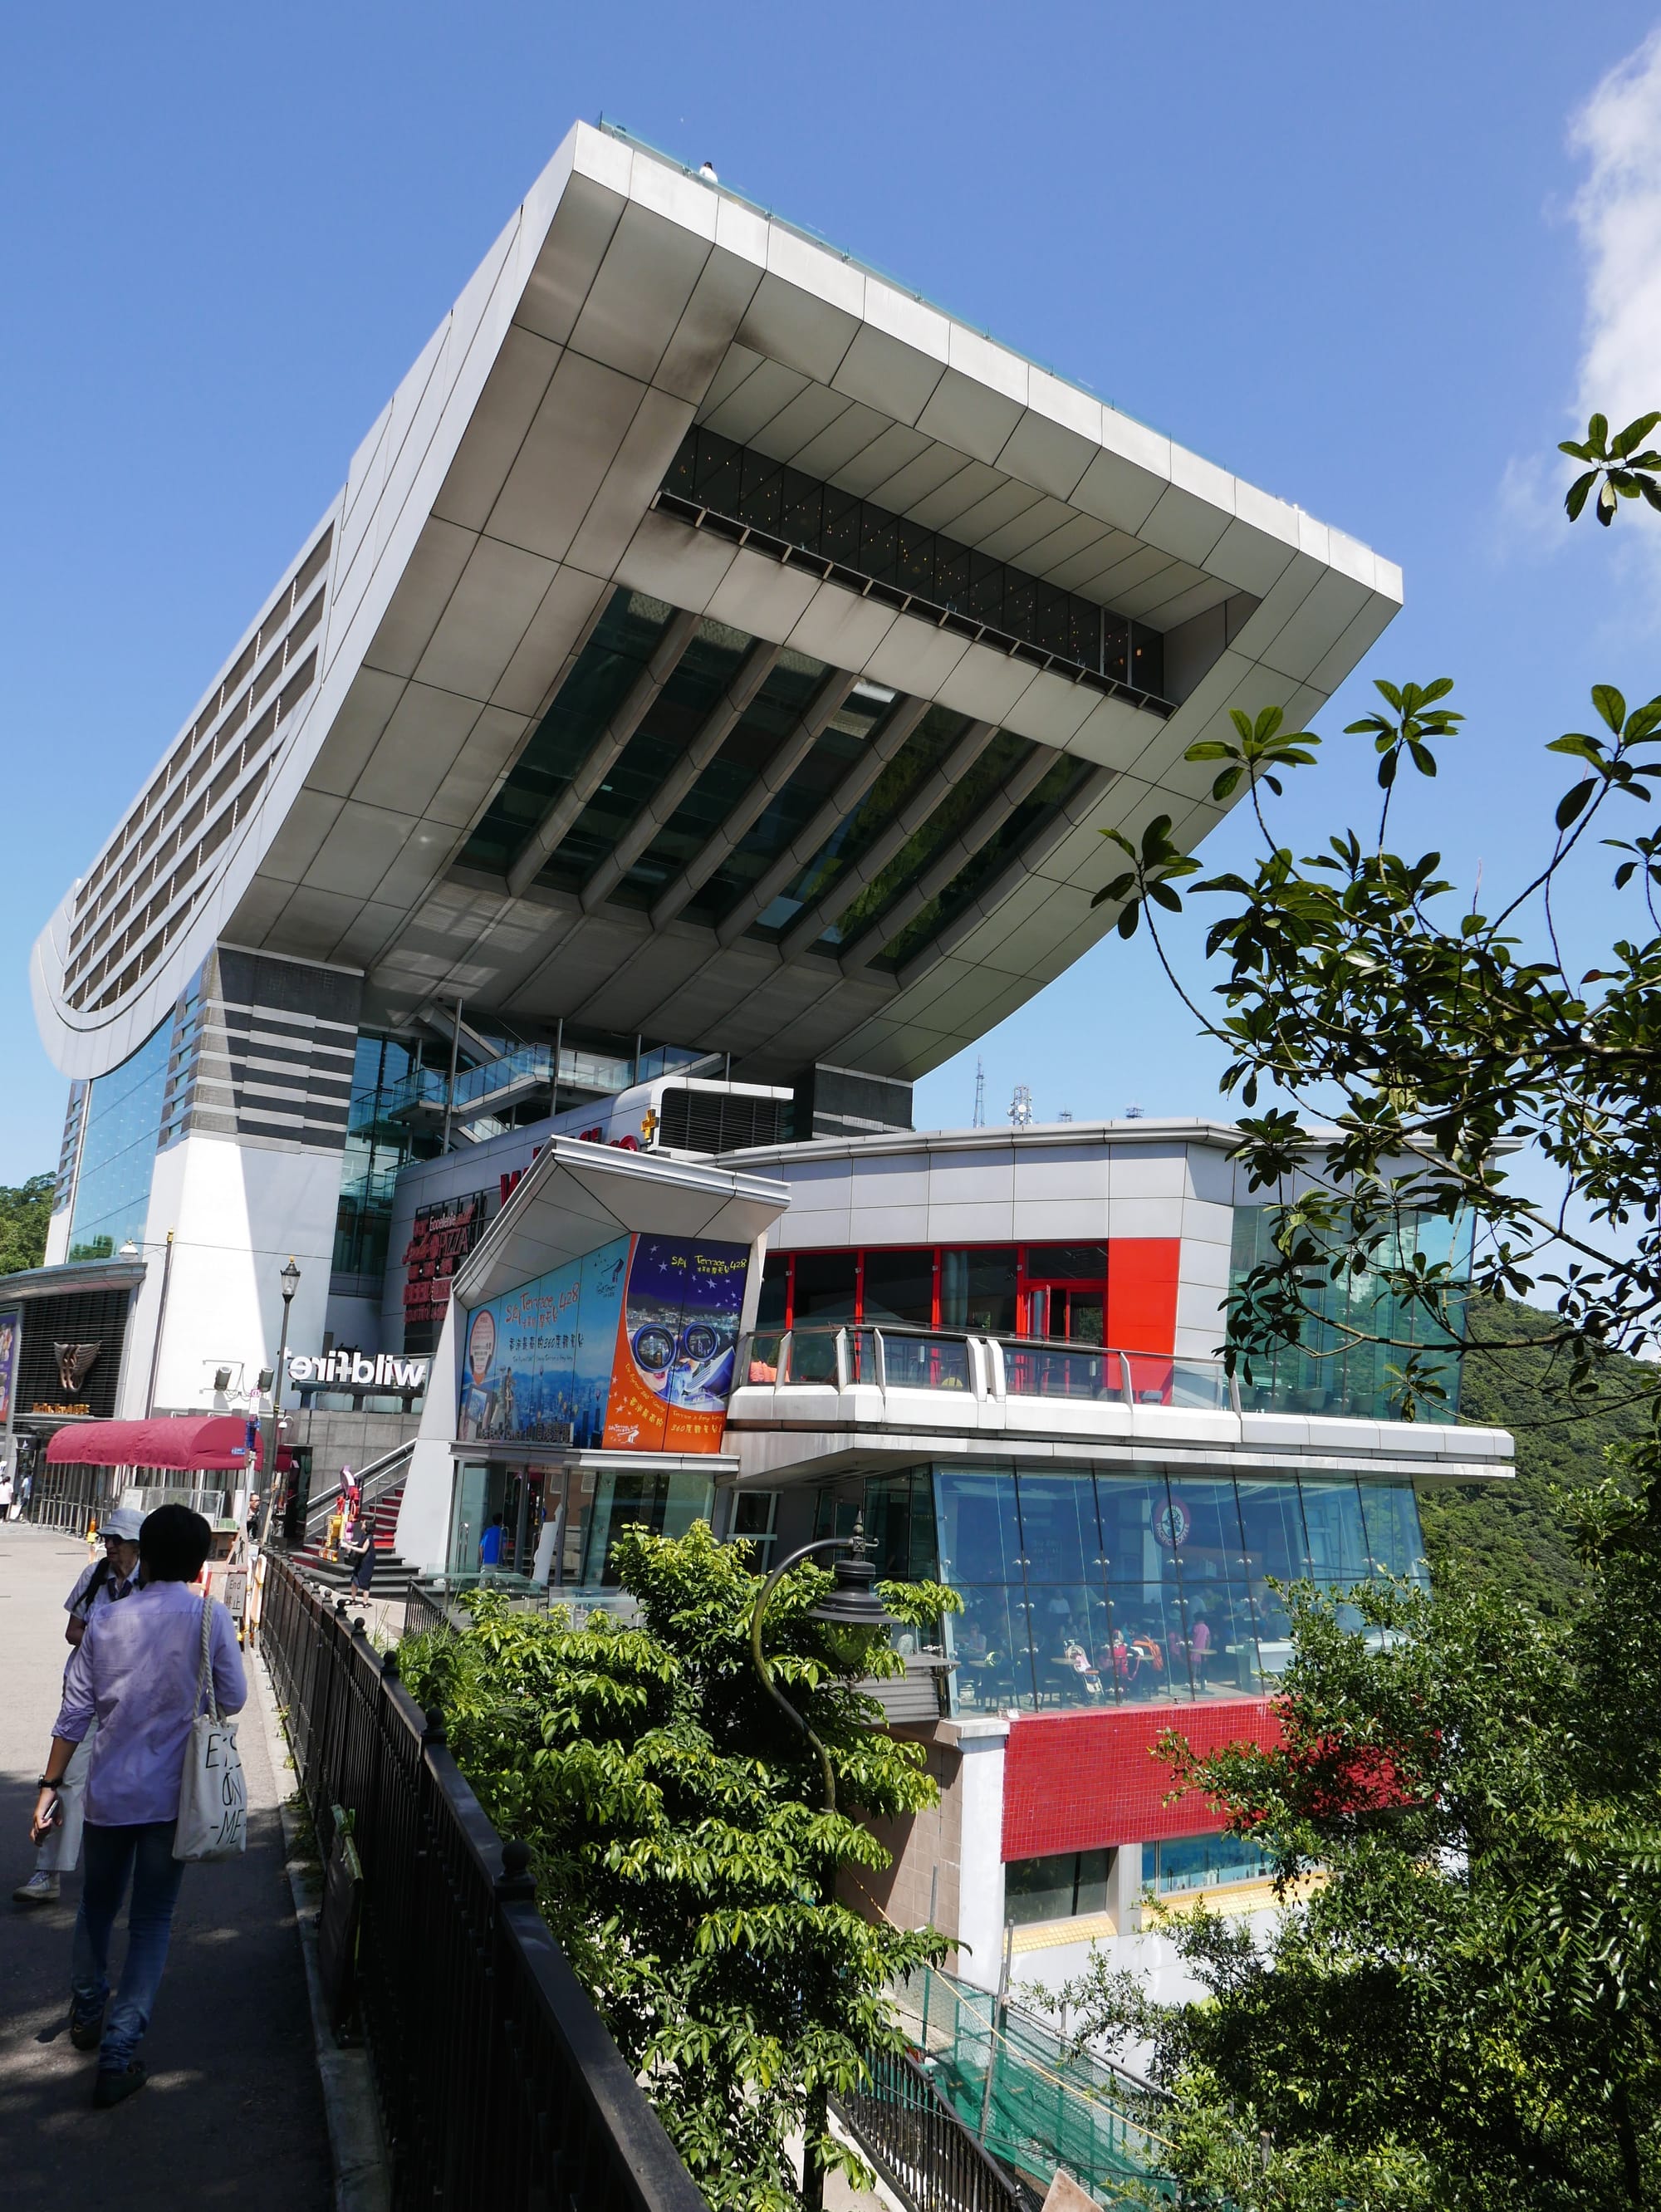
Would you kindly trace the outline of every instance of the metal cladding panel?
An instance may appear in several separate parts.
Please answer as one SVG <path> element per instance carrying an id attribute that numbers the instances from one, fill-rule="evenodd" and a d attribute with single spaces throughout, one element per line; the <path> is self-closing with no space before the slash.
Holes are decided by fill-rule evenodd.
<path id="1" fill-rule="evenodd" d="M 361 445 L 330 512 L 311 673 L 270 696 L 287 703 L 221 826 L 203 831 L 195 872 L 117 910 L 105 890 L 184 825 L 166 802 L 222 734 L 207 702 L 36 945 L 32 980 L 42 1037 L 65 1073 L 93 1077 L 118 1064 L 150 1031 L 217 940 L 361 969 L 376 1002 L 409 1008 L 455 990 L 525 1022 L 575 1018 L 653 936 L 676 943 L 658 991 L 639 964 L 626 984 L 628 1025 L 743 1058 L 736 1073 L 775 1075 L 815 1059 L 913 1080 L 1031 995 L 1115 922 L 1088 900 L 1113 867 L 1099 831 L 1166 811 L 1191 842 L 1212 826 L 1183 751 L 1271 696 L 1300 716 L 1313 713 L 1399 605 L 1400 574 L 1362 547 L 1192 455 L 761 209 L 615 131 L 574 127 Z M 849 982 L 815 956 L 767 990 L 755 969 L 781 954 L 682 912 L 661 932 L 597 890 L 615 939 L 585 932 L 581 957 L 553 957 L 573 919 L 545 893 L 455 897 L 462 852 L 536 734 L 612 594 L 623 586 L 752 635 L 1098 764 L 1103 774 L 1072 800 L 1066 848 L 1012 856 L 900 969 Z M 739 547 L 653 505 L 694 420 L 1015 569 L 1166 632 L 1182 691 L 1164 715 L 1076 688 L 1034 651 L 972 642 L 944 619 L 874 601 L 870 581 L 762 545 Z M 1040 864 L 1062 890 L 1034 917 L 1016 895 Z M 961 975 L 1009 939 L 995 984 L 970 988 Z M 266 646 L 258 622 L 221 674 L 224 684 Z"/>
<path id="2" fill-rule="evenodd" d="M 1023 1716 L 1011 1723 L 1005 1761 L 1002 1857 L 1007 1862 L 1222 1831 L 1224 1818 L 1213 1802 L 1192 1790 L 1167 1804 L 1173 1776 L 1155 1747 L 1162 1733 L 1175 1727 L 1200 1756 L 1239 1742 L 1271 1747 L 1280 1740 L 1280 1729 L 1268 1698 L 1243 1698 L 1211 1704 L 1149 1705 L 1074 1714 Z"/>

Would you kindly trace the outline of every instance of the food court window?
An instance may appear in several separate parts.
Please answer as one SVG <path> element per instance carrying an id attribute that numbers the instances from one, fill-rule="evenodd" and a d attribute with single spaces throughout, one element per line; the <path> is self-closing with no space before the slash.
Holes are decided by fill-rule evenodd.
<path id="1" fill-rule="evenodd" d="M 1107 1909 L 1108 1882 L 1116 1852 L 1108 1849 L 1014 1861 L 1005 1865 L 1005 1922 L 1019 1926 L 1104 1913 Z"/>
<path id="2" fill-rule="evenodd" d="M 1260 1847 L 1245 1839 L 1224 1834 L 1212 1834 L 1145 1844 L 1143 1847 L 1143 1880 L 1144 1887 L 1161 1896 L 1267 1880 L 1272 1872 L 1273 1861 Z"/>

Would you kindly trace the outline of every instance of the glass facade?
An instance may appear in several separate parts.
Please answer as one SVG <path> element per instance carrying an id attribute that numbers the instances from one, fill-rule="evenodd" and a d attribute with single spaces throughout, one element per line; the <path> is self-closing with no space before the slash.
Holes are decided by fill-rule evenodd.
<path id="1" fill-rule="evenodd" d="M 142 1246 L 167 1094 L 174 1017 L 172 1013 L 124 1063 L 87 1084 L 81 1104 L 83 1125 L 67 1255 L 70 1261 L 110 1257 L 129 1241 Z"/>
<path id="2" fill-rule="evenodd" d="M 1318 1316 L 1306 1321 L 1301 1343 L 1252 1360 L 1252 1381 L 1240 1377 L 1241 1406 L 1373 1419 L 1400 1418 L 1403 1398 L 1397 1370 L 1411 1355 L 1404 1346 L 1424 1346 L 1433 1354 L 1428 1364 L 1447 1393 L 1444 1400 L 1421 1401 L 1416 1417 L 1449 1423 L 1458 1419 L 1460 1372 L 1459 1342 L 1417 1307 L 1391 1296 L 1381 1274 L 1366 1272 L 1318 1284 L 1308 1295 Z M 1433 1265 L 1452 1264 L 1456 1310 L 1470 1269 L 1472 1231 L 1470 1222 L 1420 1217 L 1409 1220 L 1402 1231 L 1397 1264 L 1411 1265 L 1415 1255 Z M 1234 1213 L 1230 1279 L 1231 1291 L 1256 1267 L 1274 1258 L 1273 1233 L 1277 1209 L 1270 1206 L 1237 1206 Z M 1394 1341 L 1355 1341 L 1346 1337 L 1342 1323 Z M 1458 1310 L 1452 1316 L 1455 1328 L 1462 1325 Z"/>
<path id="3" fill-rule="evenodd" d="M 768 1254 L 756 1321 L 759 1329 L 853 1323 L 958 1330 L 1000 1336 L 1041 1337 L 1100 1346 L 1103 1343 L 1111 1247 L 1101 1243 L 1079 1245 L 933 1246 Z M 1173 1310 L 1139 1328 L 1134 1351 L 1157 1351 L 1156 1338 L 1169 1341 Z"/>
<path id="4" fill-rule="evenodd" d="M 423 1066 L 423 1054 L 445 1062 L 436 1072 L 441 1097 L 449 1058 L 445 1048 L 362 1030 L 357 1041 L 338 1205 L 332 1268 L 335 1276 L 370 1279 L 378 1297 L 385 1273 L 395 1182 L 399 1170 L 412 1158 L 431 1156 L 439 1149 L 435 1138 L 417 1136 L 409 1121 L 393 1118 L 392 1108 L 411 1096 L 411 1083 Z"/>
<path id="5" fill-rule="evenodd" d="M 1330 1591 L 1388 1576 L 1428 1587 L 1412 1486 L 1324 1476 L 1203 1479 L 937 1464 L 867 1480 L 862 1499 L 821 1492 L 819 1533 L 846 1533 L 861 1510 L 884 1578 L 939 1578 L 961 1594 L 965 1610 L 945 1621 L 955 1711 L 1042 1710 L 1235 1698 L 1270 1690 L 1292 1656 L 1285 1601 L 1271 1584 L 1308 1580 Z"/>
<path id="6" fill-rule="evenodd" d="M 462 852 L 462 863 L 504 874 L 518 852 L 579 772 L 600 733 L 648 662 L 674 614 L 673 608 L 645 594 L 619 590 L 545 717 L 520 755 Z"/>
<path id="7" fill-rule="evenodd" d="M 920 910 L 884 919 L 1034 754 L 1030 741 L 1002 730 L 959 775 L 886 865 L 862 884 L 858 866 L 970 729 L 969 717 L 935 706 L 905 737 L 861 794 L 748 927 L 748 933 L 774 944 L 809 907 L 826 909 L 818 945 L 833 956 L 862 938 L 878 966 L 895 967 L 943 927 L 1095 771 L 1088 761 L 1062 757 Z M 607 900 L 648 911 L 700 854 L 720 855 L 687 896 L 684 912 L 711 927 L 724 921 L 798 840 L 879 737 L 896 702 L 888 687 L 857 682 L 775 790 L 763 782 L 836 673 L 824 662 L 786 648 L 645 847 L 607 888 Z M 579 773 L 660 641 L 674 611 L 661 601 L 619 589 L 551 708 L 464 849 L 464 863 L 500 874 Z M 750 655 L 753 639 L 706 617 L 604 776 L 538 872 L 539 884 L 574 893 L 588 883 L 662 796 Z M 847 879 L 846 900 L 836 906 L 838 880 Z"/>
<path id="8" fill-rule="evenodd" d="M 1130 689 L 1149 703 L 1164 704 L 1161 634 L 797 471 L 702 427 L 689 431 L 662 487 L 670 496 L 815 554 L 888 591 L 1034 648 L 1037 653 Z"/>
<path id="9" fill-rule="evenodd" d="M 1270 1856 L 1248 1839 L 1225 1834 L 1209 1834 L 1143 1844 L 1142 1847 L 1142 1880 L 1143 1887 L 1161 1897 L 1177 1896 L 1219 1886 L 1268 1880 L 1273 1866 Z"/>

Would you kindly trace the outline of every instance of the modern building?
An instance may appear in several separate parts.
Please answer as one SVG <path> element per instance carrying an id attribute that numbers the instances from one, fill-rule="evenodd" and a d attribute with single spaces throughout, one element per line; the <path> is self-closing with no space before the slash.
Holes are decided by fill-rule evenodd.
<path id="1" fill-rule="evenodd" d="M 1224 811 L 1186 750 L 1270 703 L 1311 719 L 1400 605 L 1396 568 L 779 217 L 609 128 L 573 128 L 350 462 L 345 483 L 36 943 L 32 975 L 41 1035 L 71 1085 L 47 1266 L 10 1292 L 13 1438 L 92 1417 L 247 1407 L 279 1361 L 284 1261 L 297 1261 L 284 1378 L 295 1449 L 319 1474 L 408 1447 L 397 1543 L 414 1565 L 467 1571 L 499 1516 L 504 1564 L 603 1592 L 615 1527 L 706 1513 L 768 1555 L 864 1511 L 888 1568 L 939 1573 L 966 1596 L 941 1655 L 917 1654 L 907 1691 L 948 1791 L 934 1828 L 903 1840 L 889 1905 L 922 1917 L 928 1887 L 984 1979 L 1005 1921 L 1134 1923 L 1133 1892 L 1221 1875 L 1200 1825 L 1172 1828 L 1145 1747 L 1174 1698 L 1207 1726 L 1257 1727 L 1284 1650 L 1275 1577 L 1419 1571 L 1413 1483 L 1502 1470 L 1506 1439 L 1391 1419 L 1387 1377 L 1314 1354 L 1240 1399 L 1214 1363 L 1222 1296 L 1262 1218 L 1234 1189 L 1224 1128 L 1149 1122 L 914 1135 L 911 1086 L 1062 973 L 1112 928 L 1110 828 L 1135 836 L 1161 815 L 1191 848 Z"/>

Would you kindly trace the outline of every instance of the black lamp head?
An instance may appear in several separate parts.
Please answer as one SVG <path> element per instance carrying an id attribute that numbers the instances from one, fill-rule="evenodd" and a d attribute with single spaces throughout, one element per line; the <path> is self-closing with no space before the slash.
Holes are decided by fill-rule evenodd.
<path id="1" fill-rule="evenodd" d="M 849 1553 L 838 1558 L 834 1565 L 834 1588 L 810 1611 L 808 1617 L 827 1626 L 846 1630 L 885 1632 L 894 1624 L 875 1589 L 876 1565 L 866 1557 L 867 1547 L 861 1516 L 849 1540 Z"/>

